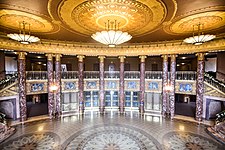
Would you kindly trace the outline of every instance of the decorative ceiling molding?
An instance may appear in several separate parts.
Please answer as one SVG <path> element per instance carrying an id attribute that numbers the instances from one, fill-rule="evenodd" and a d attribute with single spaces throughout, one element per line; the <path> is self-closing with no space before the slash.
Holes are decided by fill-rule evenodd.
<path id="1" fill-rule="evenodd" d="M 103 47 L 97 47 L 94 43 L 93 45 L 89 44 L 85 45 L 69 43 L 63 43 L 65 44 L 53 42 L 49 43 L 35 43 L 27 45 L 22 44 L 13 41 L 0 38 L 0 44 L 1 50 L 10 50 L 30 52 L 43 53 L 58 53 L 66 55 L 76 55 L 97 56 L 101 55 L 108 56 L 122 56 L 120 55 L 129 56 L 135 56 L 144 55 L 153 56 L 165 54 L 186 54 L 202 52 L 220 51 L 225 50 L 225 39 L 219 39 L 205 43 L 199 46 L 197 46 L 189 44 L 184 44 L 181 42 L 177 43 L 159 44 L 142 45 L 124 46 L 117 47 L 113 48 Z"/>

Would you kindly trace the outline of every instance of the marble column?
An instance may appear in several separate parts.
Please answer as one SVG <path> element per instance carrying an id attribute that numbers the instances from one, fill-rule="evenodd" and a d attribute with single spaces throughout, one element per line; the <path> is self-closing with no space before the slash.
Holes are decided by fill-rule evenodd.
<path id="1" fill-rule="evenodd" d="M 18 54 L 18 79 L 19 95 L 20 111 L 20 118 L 21 122 L 23 122 L 27 120 L 27 115 L 26 98 L 26 69 L 25 71 L 26 67 L 26 61 L 25 63 L 26 56 L 25 58 L 26 54 L 25 52 L 20 52 L 16 53 Z"/>
<path id="2" fill-rule="evenodd" d="M 61 54 L 55 54 L 55 85 L 58 87 L 56 91 L 55 92 L 56 95 L 55 100 L 55 104 L 56 102 L 55 106 L 56 107 L 55 109 L 55 113 L 56 117 L 60 117 L 61 113 Z"/>
<path id="3" fill-rule="evenodd" d="M 78 60 L 78 87 L 79 91 L 78 95 L 79 105 L 79 113 L 82 114 L 84 113 L 84 60 L 85 56 L 81 55 L 79 55 L 77 56 Z"/>
<path id="4" fill-rule="evenodd" d="M 168 55 L 164 55 L 162 56 L 163 58 L 163 62 L 162 66 L 163 64 L 162 68 L 163 66 L 162 79 L 162 87 L 163 85 L 162 90 L 162 116 L 165 117 L 166 117 L 167 109 L 167 104 L 168 106 L 167 101 L 167 94 L 166 87 L 168 83 Z"/>
<path id="5" fill-rule="evenodd" d="M 120 62 L 120 77 L 119 92 L 119 111 L 122 115 L 124 112 L 124 64 L 125 66 L 124 61 L 126 57 L 124 56 L 119 56 Z"/>
<path id="6" fill-rule="evenodd" d="M 175 108 L 175 87 L 176 71 L 176 55 L 170 55 L 171 59 L 170 68 L 170 83 L 171 89 L 169 97 L 169 101 L 170 105 L 169 104 L 170 116 L 172 120 L 174 118 Z"/>
<path id="7" fill-rule="evenodd" d="M 100 94 L 99 98 L 100 102 L 99 109 L 101 115 L 102 113 L 103 115 L 105 106 L 104 95 L 105 90 L 104 83 L 104 62 L 105 56 L 101 56 L 97 57 L 99 58 L 99 76 L 100 80 L 99 81 L 100 91 L 99 91 L 100 93 L 99 96 Z"/>
<path id="8" fill-rule="evenodd" d="M 51 89 L 51 87 L 54 83 L 54 79 L 53 64 L 53 54 L 46 54 L 47 58 L 47 72 L 48 82 L 47 80 L 48 84 L 48 112 L 50 119 L 52 119 L 54 114 L 54 93 Z"/>
<path id="9" fill-rule="evenodd" d="M 139 56 L 140 60 L 140 98 L 139 102 L 140 100 L 139 106 L 140 104 L 139 108 L 139 112 L 142 116 L 144 113 L 144 103 L 145 87 L 145 59 L 147 58 L 144 54 L 143 56 Z"/>
<path id="10" fill-rule="evenodd" d="M 196 90 L 196 120 L 198 121 L 202 121 L 203 109 L 203 103 L 204 87 L 204 53 L 198 53 L 197 56 L 198 56 L 197 60 L 198 58 L 197 65 L 197 73 Z"/>

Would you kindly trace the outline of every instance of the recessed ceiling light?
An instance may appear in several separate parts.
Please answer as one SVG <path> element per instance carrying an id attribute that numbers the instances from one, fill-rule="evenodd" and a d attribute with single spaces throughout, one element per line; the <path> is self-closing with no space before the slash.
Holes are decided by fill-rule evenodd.
<path id="1" fill-rule="evenodd" d="M 181 63 L 183 65 L 186 63 Z"/>
<path id="2" fill-rule="evenodd" d="M 186 59 L 188 57 L 181 57 L 181 59 Z"/>

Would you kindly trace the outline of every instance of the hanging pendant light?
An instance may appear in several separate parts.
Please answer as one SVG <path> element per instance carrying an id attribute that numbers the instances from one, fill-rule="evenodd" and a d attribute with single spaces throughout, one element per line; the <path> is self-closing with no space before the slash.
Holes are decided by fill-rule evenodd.
<path id="1" fill-rule="evenodd" d="M 217 36 L 208 34 L 204 35 L 203 32 L 200 31 L 203 30 L 203 24 L 200 24 L 200 23 L 196 25 L 193 25 L 193 36 L 185 39 L 183 41 L 186 43 L 197 45 L 199 45 L 203 44 L 203 43 L 211 40 L 215 38 Z M 194 30 L 197 25 L 197 35 L 194 34 Z"/>
<path id="2" fill-rule="evenodd" d="M 19 32 L 21 33 L 17 34 L 18 33 L 7 34 L 8 37 L 19 42 L 23 44 L 29 44 L 31 43 L 40 41 L 41 40 L 37 37 L 33 36 L 30 35 L 30 24 L 29 24 L 24 21 L 22 22 L 20 22 L 19 25 L 19 29 L 20 31 Z M 26 27 L 28 26 L 28 30 L 27 28 L 28 31 L 26 31 Z M 26 33 L 27 32 L 29 33 Z"/>
<path id="3" fill-rule="evenodd" d="M 101 43 L 109 46 L 110 47 L 115 47 L 115 46 L 123 43 L 129 41 L 132 37 L 131 35 L 126 32 L 121 31 L 117 30 L 119 29 L 119 23 L 116 22 L 116 20 L 111 22 L 110 21 L 109 19 L 107 23 L 105 23 L 105 29 L 107 26 L 107 30 L 101 31 L 102 32 L 97 32 L 91 36 L 93 39 Z"/>

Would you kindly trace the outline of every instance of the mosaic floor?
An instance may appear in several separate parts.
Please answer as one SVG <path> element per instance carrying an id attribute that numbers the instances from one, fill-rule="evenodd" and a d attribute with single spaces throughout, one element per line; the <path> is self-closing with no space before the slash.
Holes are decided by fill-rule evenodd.
<path id="1" fill-rule="evenodd" d="M 140 116 L 137 114 L 127 114 L 123 116 L 108 114 L 104 116 L 87 114 L 83 117 L 74 115 L 76 116 L 63 117 L 62 119 L 50 121 L 48 119 L 37 121 L 15 126 L 16 130 L 16 133 L 4 142 L 0 144 L 0 150 L 52 150 L 75 150 L 73 149 L 82 150 L 220 150 L 224 149 L 225 145 L 222 145 L 210 137 L 205 131 L 206 126 L 183 121 L 176 120 L 170 121 L 157 116 L 149 116 L 151 115 Z"/>

